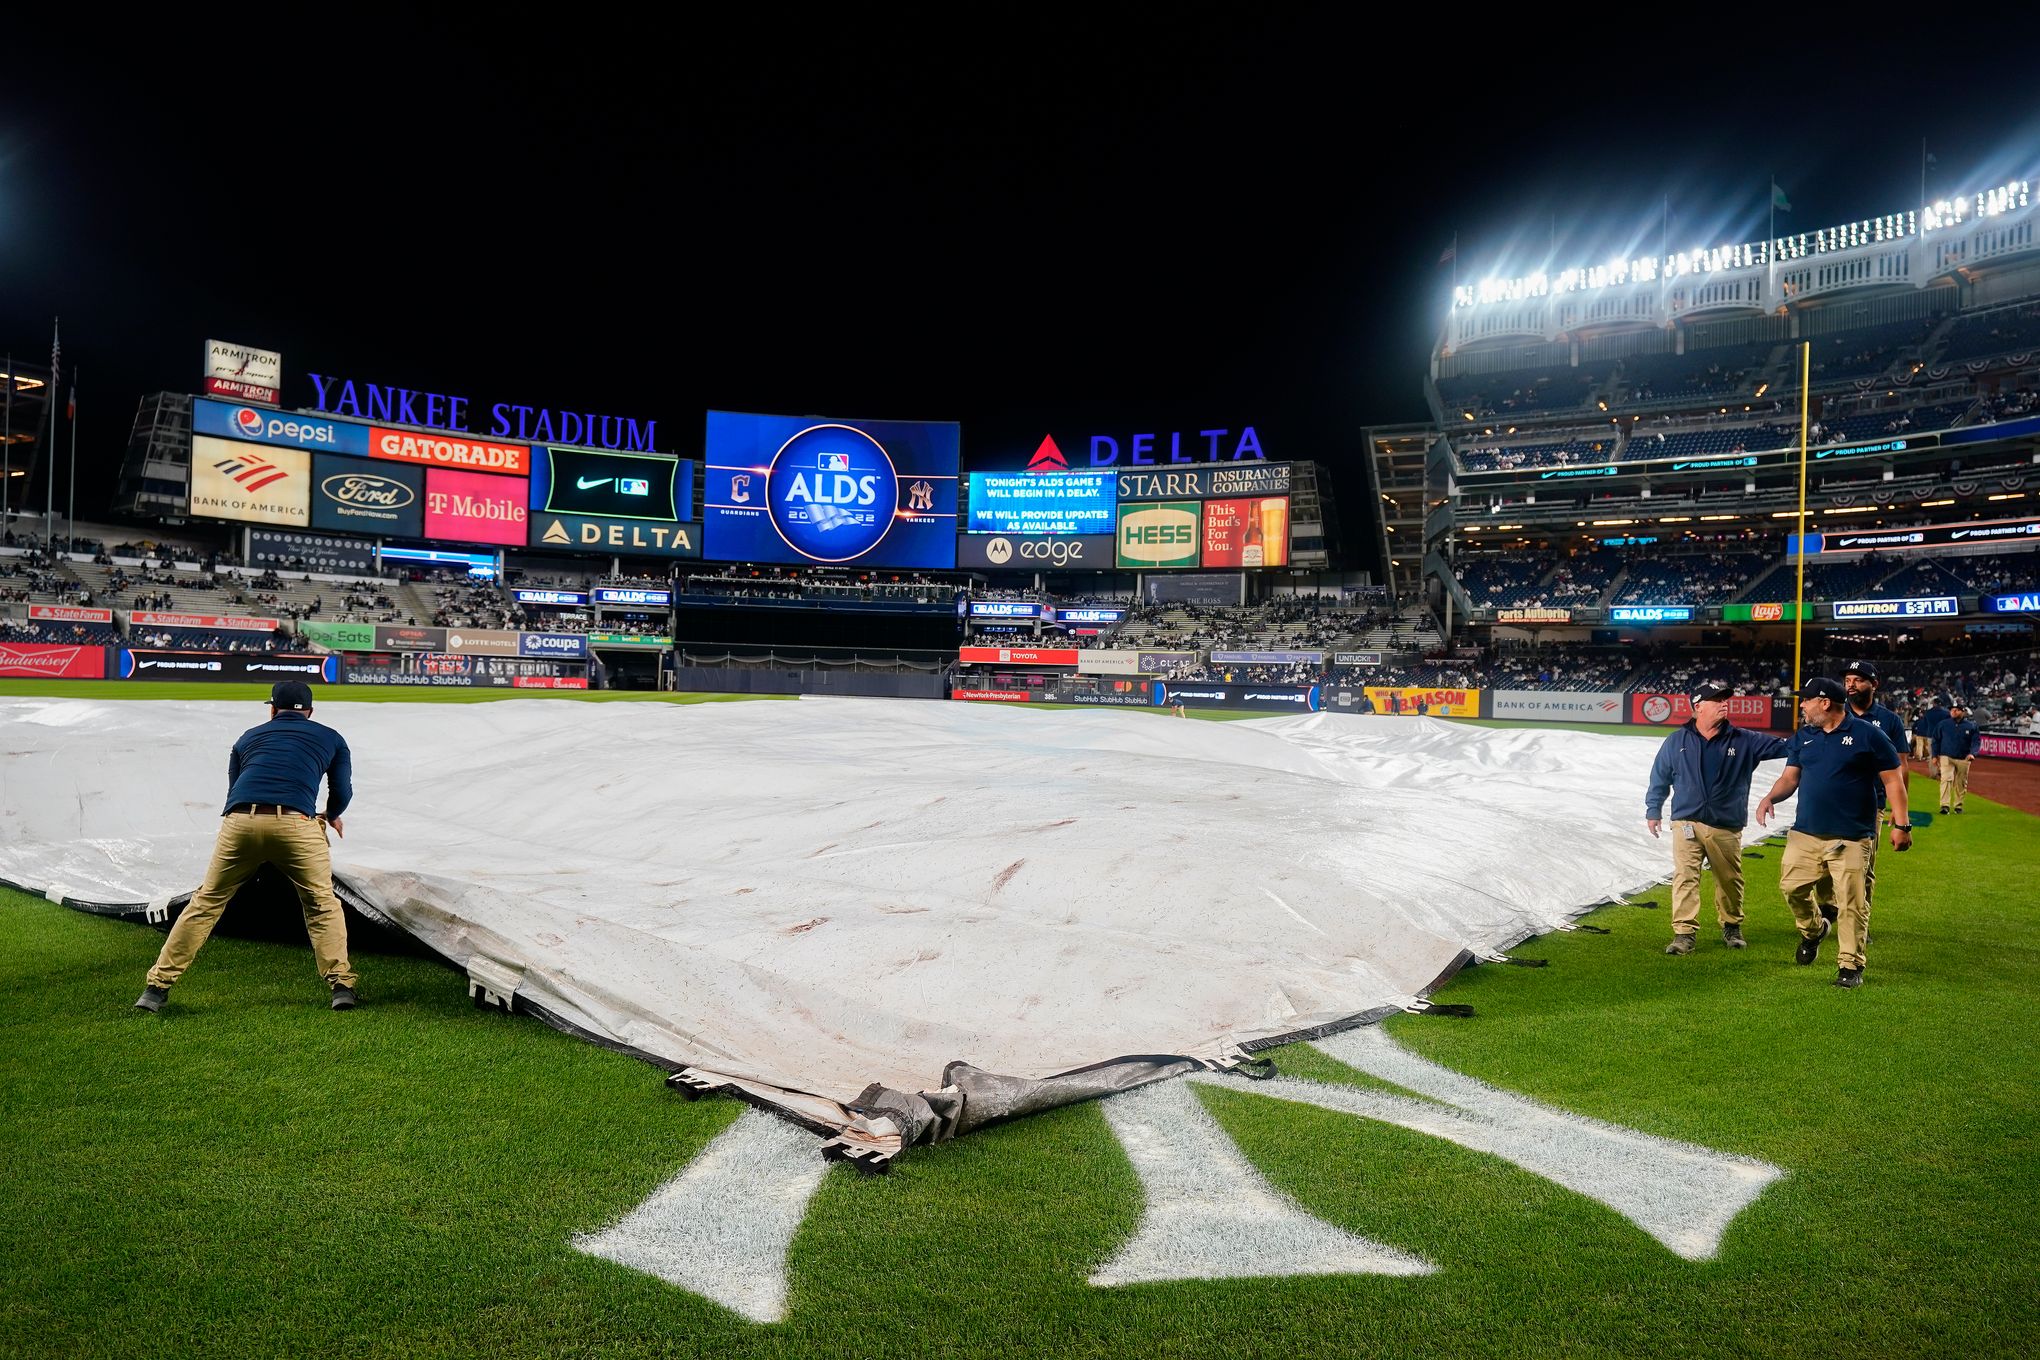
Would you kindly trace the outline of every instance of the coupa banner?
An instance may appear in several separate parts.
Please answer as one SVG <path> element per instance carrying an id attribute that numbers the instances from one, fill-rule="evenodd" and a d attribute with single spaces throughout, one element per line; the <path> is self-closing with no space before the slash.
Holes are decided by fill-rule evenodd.
<path id="1" fill-rule="evenodd" d="M 1502 690 L 1493 692 L 1489 716 L 1500 719 L 1618 723 L 1622 721 L 1622 696 L 1616 692 L 1523 691 Z"/>
<path id="2" fill-rule="evenodd" d="M 106 673 L 106 648 L 96 645 L 56 645 L 37 643 L 0 642 L 0 677 L 17 678 L 104 678 Z"/>
<path id="3" fill-rule="evenodd" d="M 120 651 L 119 679 L 145 680 L 260 681 L 296 680 L 332 683 L 340 678 L 340 659 L 334 655 L 317 656 L 259 652 L 241 653 L 214 653 L 124 649 Z"/>
<path id="4" fill-rule="evenodd" d="M 1272 713 L 1315 712 L 1322 706 L 1319 686 L 1284 686 L 1183 682 L 1179 684 L 1159 681 L 1152 684 L 1153 704 L 1169 708 L 1181 703 L 1184 707 L 1242 709 Z"/>
<path id="5" fill-rule="evenodd" d="M 1482 692 L 1478 689 L 1464 689 L 1444 687 L 1381 687 L 1367 686 L 1363 691 L 1377 714 L 1423 715 L 1437 717 L 1478 717 Z"/>
<path id="6" fill-rule="evenodd" d="M 1693 716 L 1689 697 L 1683 694 L 1635 693 L 1629 699 L 1630 723 L 1655 725 L 1681 725 Z M 1770 696 L 1733 696 L 1724 701 L 1728 722 L 1739 726 L 1768 728 L 1772 725 L 1773 707 Z"/>

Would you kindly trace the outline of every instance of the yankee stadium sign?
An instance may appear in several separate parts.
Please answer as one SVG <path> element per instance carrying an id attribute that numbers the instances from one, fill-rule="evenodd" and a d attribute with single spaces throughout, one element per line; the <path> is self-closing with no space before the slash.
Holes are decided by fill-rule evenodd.
<path id="1" fill-rule="evenodd" d="M 370 421 L 468 433 L 527 442 L 552 443 L 628 451 L 655 451 L 656 421 L 498 402 L 487 407 L 487 429 L 471 428 L 468 397 L 356 381 L 350 378 L 310 373 L 316 396 L 313 406 L 319 411 Z"/>

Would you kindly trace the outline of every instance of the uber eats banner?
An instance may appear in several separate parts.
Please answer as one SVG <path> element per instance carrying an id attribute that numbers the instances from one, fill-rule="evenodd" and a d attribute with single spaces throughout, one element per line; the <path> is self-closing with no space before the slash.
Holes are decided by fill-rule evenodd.
<path id="1" fill-rule="evenodd" d="M 372 624 L 306 620 L 299 625 L 300 632 L 313 644 L 334 651 L 365 652 L 376 650 L 375 643 L 376 626 Z"/>

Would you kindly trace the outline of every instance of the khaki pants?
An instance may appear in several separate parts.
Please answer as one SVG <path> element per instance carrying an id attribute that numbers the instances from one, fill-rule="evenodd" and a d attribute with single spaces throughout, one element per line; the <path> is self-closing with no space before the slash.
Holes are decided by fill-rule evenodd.
<path id="1" fill-rule="evenodd" d="M 1857 840 L 1819 838 L 1795 830 L 1790 831 L 1781 864 L 1780 886 L 1803 938 L 1814 938 L 1822 923 L 1816 890 L 1827 884 L 1837 909 L 1840 967 L 1863 968 L 1869 916 L 1868 878 L 1877 837 L 1873 836 Z"/>
<path id="2" fill-rule="evenodd" d="M 1959 759 L 1944 756 L 1939 758 L 1940 772 L 1940 806 L 1961 810 L 1963 804 L 1971 760 L 1967 758 Z"/>
<path id="3" fill-rule="evenodd" d="M 1931 759 L 1931 744 L 1930 739 L 1922 735 L 1914 734 L 1911 739 L 1912 756 L 1923 759 Z"/>
<path id="4" fill-rule="evenodd" d="M 349 964 L 343 911 L 333 889 L 324 821 L 287 812 L 280 814 L 235 813 L 224 817 L 205 879 L 175 923 L 147 979 L 149 985 L 169 989 L 190 966 L 235 892 L 265 864 L 276 864 L 295 889 L 302 908 L 320 974 L 329 985 L 353 986 L 358 979 Z"/>
<path id="5" fill-rule="evenodd" d="M 1696 822 L 1672 821 L 1671 826 L 1674 873 L 1672 884 L 1673 913 L 1672 922 L 1674 934 L 1696 934 L 1700 903 L 1700 886 L 1703 858 L 1711 868 L 1715 886 L 1715 905 L 1719 925 L 1741 924 L 1743 895 L 1742 850 L 1740 833 Z"/>

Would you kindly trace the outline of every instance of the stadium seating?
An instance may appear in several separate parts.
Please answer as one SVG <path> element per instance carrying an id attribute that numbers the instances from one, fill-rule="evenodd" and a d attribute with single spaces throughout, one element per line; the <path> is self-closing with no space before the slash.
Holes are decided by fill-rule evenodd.
<path id="1" fill-rule="evenodd" d="M 1901 409 L 1890 409 L 1852 414 L 1822 420 L 1820 433 L 1814 442 L 1821 444 L 1833 444 L 1875 439 L 1912 432 L 1936 431 L 1951 428 L 1975 403 L 1964 401 Z"/>
<path id="2" fill-rule="evenodd" d="M 1709 348 L 1682 354 L 1638 355 L 1623 359 L 1617 407 L 1658 406 L 1670 403 L 1702 405 L 1732 399 L 1740 401 L 1751 397 L 1776 346 L 1771 340 L 1744 345 Z"/>
<path id="3" fill-rule="evenodd" d="M 1988 367 L 1987 360 L 1998 357 L 2040 352 L 2040 302 L 2029 302 L 2015 306 L 1954 317 L 1941 337 L 1940 346 L 1929 356 L 1930 370 L 1974 363 L 1981 367 Z"/>
<path id="4" fill-rule="evenodd" d="M 41 644 L 103 646 L 118 645 L 122 639 L 110 625 L 61 621 L 0 619 L 0 641 Z"/>
<path id="5" fill-rule="evenodd" d="M 1458 568 L 1458 577 L 1474 608 L 1499 608 L 1544 603 L 1538 597 L 1536 582 L 1554 567 L 1556 559 L 1550 556 L 1481 557 L 1463 561 Z"/>
<path id="6" fill-rule="evenodd" d="M 1468 471 L 1508 470 L 1526 467 L 1588 465 L 1610 462 L 1616 458 L 1619 436 L 1611 425 L 1583 431 L 1561 432 L 1565 437 L 1554 441 L 1547 437 L 1537 442 L 1509 443 L 1485 442 L 1463 449 L 1460 455 L 1461 464 Z"/>
<path id="7" fill-rule="evenodd" d="M 1795 445 L 1798 437 L 1797 427 L 1773 423 L 1718 426 L 1700 429 L 1659 428 L 1641 424 L 1630 432 L 1623 454 L 1625 459 L 1647 459 L 1713 457 L 1768 450 Z"/>
<path id="8" fill-rule="evenodd" d="M 1637 553 L 1627 561 L 1627 575 L 1611 604 L 1653 604 L 1686 603 L 1702 605 L 1720 604 L 1736 596 L 1771 560 L 1757 553 L 1717 553 L 1700 556 L 1655 556 Z"/>
<path id="9" fill-rule="evenodd" d="M 1501 372 L 1439 379 L 1439 398 L 1449 414 L 1470 413 L 1477 418 L 1489 415 L 1518 415 L 1562 411 L 1584 406 L 1594 390 L 1606 380 L 1607 371 L 1583 369 L 1565 365 L 1543 368 L 1506 370 Z"/>
<path id="10" fill-rule="evenodd" d="M 1931 331 L 1939 324 L 1941 318 L 1915 319 L 1853 329 L 1811 338 L 1810 383 L 1813 391 L 1849 383 L 1867 383 L 1889 371 L 1895 364 L 1916 354 Z M 1777 389 L 1781 391 L 1798 390 L 1798 366 L 1796 361 L 1788 363 Z"/>

